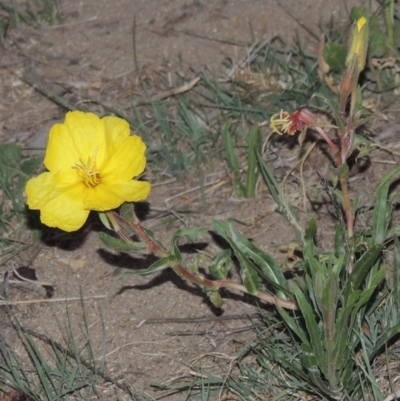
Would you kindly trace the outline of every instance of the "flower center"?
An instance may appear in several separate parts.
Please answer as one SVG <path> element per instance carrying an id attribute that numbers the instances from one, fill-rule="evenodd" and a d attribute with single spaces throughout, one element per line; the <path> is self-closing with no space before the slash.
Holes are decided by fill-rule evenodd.
<path id="1" fill-rule="evenodd" d="M 87 187 L 92 188 L 98 185 L 101 181 L 100 175 L 100 171 L 95 169 L 97 152 L 99 151 L 97 147 L 94 152 L 92 157 L 88 157 L 87 161 L 85 164 L 81 158 L 72 168 L 77 170 L 77 173 L 83 181 Z"/>

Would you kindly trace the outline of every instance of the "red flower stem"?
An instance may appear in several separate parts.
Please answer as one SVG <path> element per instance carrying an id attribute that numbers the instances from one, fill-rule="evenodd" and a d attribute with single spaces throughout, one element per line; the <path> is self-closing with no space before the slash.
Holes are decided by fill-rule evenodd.
<path id="1" fill-rule="evenodd" d="M 339 148 L 335 145 L 331 139 L 325 132 L 323 129 L 317 126 L 318 127 L 313 127 L 320 135 L 326 142 L 329 146 L 334 154 L 335 155 L 341 154 Z"/>
<path id="2" fill-rule="evenodd" d="M 164 257 L 168 255 L 168 252 L 160 245 L 153 240 L 145 231 L 141 225 L 139 220 L 135 214 L 133 224 L 127 221 L 115 212 L 108 212 L 107 215 L 116 233 L 120 236 L 123 241 L 128 242 L 132 241 L 129 237 L 124 234 L 121 226 L 124 226 L 137 234 L 140 239 L 148 244 L 148 251 L 155 254 L 160 257 Z M 178 275 L 184 277 L 191 282 L 200 286 L 216 289 L 222 288 L 226 288 L 248 294 L 255 295 L 248 292 L 245 286 L 229 280 L 211 280 L 199 276 L 189 271 L 179 264 L 177 263 L 170 266 Z M 286 309 L 297 310 L 299 305 L 294 301 L 281 299 L 265 292 L 259 291 L 255 296 L 260 299 L 269 303 Z"/>
<path id="3" fill-rule="evenodd" d="M 338 133 L 340 141 L 340 149 L 337 147 L 323 129 L 319 127 L 314 127 L 314 128 L 328 144 L 335 156 L 337 169 L 344 165 L 347 159 L 348 145 L 345 134 Z M 345 212 L 348 237 L 350 238 L 353 236 L 354 224 L 354 218 L 351 209 L 351 203 L 348 186 L 347 177 L 343 174 L 339 172 L 339 177 L 343 198 L 343 208 Z"/>
<path id="4" fill-rule="evenodd" d="M 351 203 L 348 185 L 347 175 L 339 173 L 339 180 L 340 180 L 343 199 L 343 208 L 345 212 L 346 216 L 346 220 L 348 237 L 351 238 L 354 232 L 354 217 L 352 212 Z M 346 135 L 339 132 L 338 131 L 338 135 L 340 140 L 341 154 L 340 158 L 337 158 L 337 167 L 339 168 L 347 162 L 348 143 Z"/>

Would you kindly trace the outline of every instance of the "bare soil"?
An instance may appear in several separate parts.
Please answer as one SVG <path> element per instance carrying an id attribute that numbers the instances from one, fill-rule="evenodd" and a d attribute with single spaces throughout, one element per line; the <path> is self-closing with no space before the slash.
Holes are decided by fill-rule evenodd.
<path id="1" fill-rule="evenodd" d="M 153 93 L 175 87 L 178 76 L 189 82 L 201 69 L 222 75 L 226 72 L 223 61 L 235 62 L 244 56 L 255 35 L 260 41 L 276 34 L 291 40 L 297 32 L 315 53 L 319 44 L 288 12 L 297 17 L 307 27 L 319 33 L 318 26 L 333 18 L 337 21 L 347 21 L 346 7 L 350 8 L 357 1 L 292 0 L 278 1 L 248 0 L 135 0 L 86 0 L 82 1 L 60 1 L 63 21 L 53 26 L 41 26 L 39 30 L 24 26 L 11 29 L 0 51 L 0 141 L 21 143 L 24 147 L 45 148 L 49 126 L 64 119 L 65 110 L 38 91 L 41 82 L 77 106 L 90 97 L 118 108 L 142 96 L 134 59 L 134 45 L 138 64 L 152 86 Z M 221 310 L 214 309 L 200 290 L 168 271 L 152 277 L 142 278 L 136 275 L 120 275 L 148 265 L 154 260 L 114 254 L 106 250 L 97 237 L 99 223 L 94 216 L 80 232 L 68 235 L 52 230 L 46 232 L 34 257 L 26 255 L 3 270 L 28 264 L 35 268 L 41 280 L 56 284 L 54 298 L 77 297 L 77 301 L 30 304 L 19 306 L 14 309 L 26 326 L 64 345 L 73 337 L 79 347 L 84 348 L 88 340 L 83 318 L 85 314 L 95 360 L 99 362 L 106 356 L 107 374 L 147 394 L 155 392 L 150 383 L 174 383 L 197 376 L 202 368 L 226 378 L 229 373 L 239 344 L 254 340 L 255 333 L 245 328 L 250 324 L 246 316 L 257 310 L 254 300 L 230 293 L 223 293 L 225 303 Z M 236 199 L 227 178 L 225 163 L 217 160 L 204 181 L 220 180 L 221 185 L 208 187 L 206 209 L 197 190 L 185 193 L 197 184 L 189 178 L 184 182 L 148 171 L 146 179 L 155 184 L 146 207 L 150 210 L 144 214 L 145 224 L 155 230 L 159 239 L 167 243 L 175 228 L 202 226 L 211 230 L 211 218 L 239 217 L 250 224 L 241 231 L 282 263 L 286 256 L 278 248 L 294 238 L 294 232 L 274 209 L 274 204 L 265 187 L 260 186 L 256 199 L 245 201 Z M 184 205 L 197 213 L 181 216 L 169 230 L 159 210 L 178 209 Z M 30 300 L 45 297 L 40 288 L 13 288 L 11 295 L 13 300 Z M 319 216 L 323 220 L 321 244 L 327 246 L 333 232 L 334 220 Z M 200 240 L 203 251 L 213 254 L 220 249 L 210 233 Z M 115 386 L 105 382 L 97 395 L 98 399 L 116 399 Z M 377 162 L 362 179 L 374 181 L 385 167 Z M 322 153 L 310 160 L 309 171 L 321 168 Z M 301 206 L 302 197 L 294 192 L 292 201 Z M 90 105 L 88 109 L 103 114 L 102 107 Z M 13 343 L 13 332 L 8 328 L 8 342 Z M 242 316 L 242 319 L 221 319 L 231 315 Z M 169 400 L 182 399 L 182 395 L 170 395 Z M 188 320 L 208 316 L 209 321 Z M 165 320 L 187 318 L 185 322 Z M 393 125 L 395 132 L 399 133 L 398 126 Z M 376 158 L 386 158 L 384 152 Z M 369 184 L 362 180 L 361 187 Z M 85 297 L 84 305 L 79 299 Z"/>

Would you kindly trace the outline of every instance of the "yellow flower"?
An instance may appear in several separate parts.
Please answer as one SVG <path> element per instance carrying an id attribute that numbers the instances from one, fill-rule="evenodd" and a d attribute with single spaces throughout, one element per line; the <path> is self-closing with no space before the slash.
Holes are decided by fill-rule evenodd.
<path id="1" fill-rule="evenodd" d="M 130 134 L 130 128 L 127 122 L 119 118 L 110 116 L 101 119 L 93 113 L 74 111 L 67 113 L 64 123 L 55 125 L 51 128 L 44 163 L 48 171 L 28 181 L 25 189 L 28 207 L 35 210 L 40 210 L 41 221 L 48 226 L 56 227 L 69 232 L 77 230 L 83 226 L 91 210 L 105 211 L 117 208 L 123 203 L 145 200 L 150 191 L 150 183 L 132 179 L 144 171 L 146 163 L 145 152 L 146 147 L 139 136 Z"/>

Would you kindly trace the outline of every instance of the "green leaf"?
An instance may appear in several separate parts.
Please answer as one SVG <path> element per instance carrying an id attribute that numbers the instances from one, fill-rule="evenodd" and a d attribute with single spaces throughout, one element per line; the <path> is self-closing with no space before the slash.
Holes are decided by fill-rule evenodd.
<path id="1" fill-rule="evenodd" d="M 249 293 L 253 295 L 257 295 L 260 289 L 260 285 L 261 285 L 259 277 L 257 273 L 257 269 L 254 265 L 239 248 L 236 242 L 232 237 L 231 234 L 234 231 L 231 228 L 232 220 L 224 223 L 214 220 L 213 225 L 218 234 L 228 241 L 234 252 L 237 259 L 238 259 L 240 267 L 240 274 L 244 285 Z"/>
<path id="2" fill-rule="evenodd" d="M 368 54 L 369 58 L 383 58 L 387 50 L 387 42 L 385 34 L 380 27 L 379 18 L 375 15 L 371 15 L 369 19 L 369 32 Z"/>
<path id="3" fill-rule="evenodd" d="M 347 362 L 350 355 L 350 349 L 348 348 L 350 335 L 351 335 L 350 322 L 349 320 L 354 307 L 360 296 L 361 292 L 359 290 L 350 294 L 349 298 L 348 298 L 344 307 L 340 311 L 336 320 L 335 329 L 335 342 L 334 349 L 332 353 L 332 361 L 336 361 L 335 364 L 337 369 L 341 369 Z"/>
<path id="4" fill-rule="evenodd" d="M 392 338 L 396 337 L 400 331 L 400 323 L 396 323 L 392 328 L 386 329 L 375 344 L 373 348 L 370 350 L 369 357 L 371 361 L 377 354 L 388 342 L 392 340 Z"/>
<path id="5" fill-rule="evenodd" d="M 216 308 L 220 308 L 223 306 L 224 302 L 220 295 L 218 291 L 214 289 L 212 290 L 205 288 L 206 292 L 207 295 L 210 300 L 210 301 Z"/>
<path id="6" fill-rule="evenodd" d="M 368 16 L 367 12 L 363 9 L 357 7 L 353 7 L 350 12 L 350 15 L 351 19 L 356 21 L 362 17 L 368 18 Z"/>
<path id="7" fill-rule="evenodd" d="M 347 53 L 347 47 L 341 43 L 327 43 L 324 48 L 323 57 L 326 62 L 329 66 L 331 70 L 336 72 L 340 72 L 345 69 L 345 64 Z"/>
<path id="8" fill-rule="evenodd" d="M 314 238 L 317 232 L 317 227 L 316 220 L 313 218 L 311 218 L 308 223 L 308 226 L 305 232 L 305 240 L 308 241 L 314 241 Z"/>
<path id="9" fill-rule="evenodd" d="M 210 263 L 208 268 L 210 273 L 215 279 L 220 280 L 225 280 L 233 264 L 231 257 L 231 250 L 227 249 L 214 256 Z"/>
<path id="10" fill-rule="evenodd" d="M 227 230 L 228 235 L 235 243 L 239 250 L 256 264 L 256 270 L 260 275 L 277 288 L 287 294 L 290 294 L 287 281 L 280 267 L 271 256 L 257 247 L 250 241 L 241 234 L 234 231 L 232 225 L 232 221 L 228 221 Z"/>
<path id="11" fill-rule="evenodd" d="M 185 238 L 190 240 L 195 239 L 207 233 L 207 229 L 195 227 L 196 228 L 183 228 L 176 231 L 173 236 L 171 241 L 174 246 L 176 245 L 178 240 L 181 238 Z"/>
<path id="12" fill-rule="evenodd" d="M 296 229 L 299 237 L 303 238 L 303 228 L 299 223 L 297 214 L 294 207 L 290 203 L 286 196 L 282 192 L 279 185 L 272 172 L 268 166 L 263 159 L 262 155 L 257 151 L 257 158 L 260 166 L 260 170 L 263 177 L 267 185 L 272 197 L 277 205 L 277 211 L 283 215 Z"/>
<path id="13" fill-rule="evenodd" d="M 289 329 L 300 339 L 302 343 L 310 344 L 308 338 L 306 334 L 302 328 L 296 321 L 296 320 L 291 317 L 287 311 L 278 305 L 276 307 L 279 313 L 284 320 Z"/>
<path id="14" fill-rule="evenodd" d="M 98 233 L 99 238 L 107 247 L 120 252 L 130 252 L 147 251 L 148 245 L 144 242 L 133 242 L 127 243 L 120 239 L 112 236 L 103 232 Z"/>
<path id="15" fill-rule="evenodd" d="M 304 318 L 307 329 L 310 339 L 310 345 L 314 353 L 319 367 L 325 375 L 327 367 L 326 353 L 323 349 L 322 344 L 322 336 L 315 318 L 315 314 L 300 288 L 296 287 L 294 291 L 296 298 L 298 304 Z"/>
<path id="16" fill-rule="evenodd" d="M 30 176 L 36 173 L 37 170 L 39 166 L 39 158 L 38 158 L 34 156 L 23 160 L 20 164 L 20 168 L 22 172 Z"/>
<path id="17" fill-rule="evenodd" d="M 383 187 L 390 186 L 391 183 L 396 179 L 400 172 L 400 166 L 396 167 L 391 170 L 381 178 L 377 187 L 377 190 L 379 190 L 383 188 Z"/>
<path id="18" fill-rule="evenodd" d="M 230 130 L 231 124 L 229 120 L 225 125 L 223 132 L 223 139 L 226 158 L 227 163 L 231 174 L 232 182 L 236 196 L 240 197 L 244 197 L 245 189 L 241 181 L 240 174 L 240 168 L 238 160 L 235 154 L 235 152 L 232 137 Z"/>
<path id="19" fill-rule="evenodd" d="M 328 347 L 331 342 L 334 332 L 334 325 L 336 314 L 338 287 L 338 277 L 333 270 L 328 270 L 324 271 L 320 270 L 313 278 L 314 284 L 314 290 L 316 301 L 323 317 L 323 322 L 325 334 L 325 341 Z"/>
<path id="20" fill-rule="evenodd" d="M 394 258 L 393 279 L 393 294 L 394 294 L 393 298 L 398 310 L 400 310 L 400 246 L 399 239 L 395 237 L 394 246 Z"/>
<path id="21" fill-rule="evenodd" d="M 308 344 L 302 343 L 302 358 L 304 366 L 306 367 L 308 371 L 309 377 L 314 385 L 323 392 L 328 395 L 334 397 L 336 394 L 331 391 L 327 386 L 323 380 L 321 376 L 320 370 L 318 368 L 317 364 L 317 360 L 312 348 Z"/>
<path id="22" fill-rule="evenodd" d="M 359 150 L 357 155 L 356 160 L 360 159 L 366 156 L 370 153 L 372 146 L 370 141 L 363 136 L 361 135 L 356 134 L 354 137 L 353 150 L 355 149 Z"/>
<path id="23" fill-rule="evenodd" d="M 169 255 L 165 257 L 160 259 L 154 263 L 148 268 L 135 271 L 132 273 L 142 276 L 148 276 L 173 266 L 177 263 L 176 256 L 174 255 Z"/>
<path id="24" fill-rule="evenodd" d="M 121 214 L 125 221 L 132 223 L 134 222 L 135 215 L 134 208 L 134 204 L 131 202 L 124 202 L 120 208 L 120 210 Z"/>
<path id="25" fill-rule="evenodd" d="M 100 220 L 103 224 L 108 230 L 113 231 L 112 225 L 111 224 L 108 218 L 106 213 L 104 212 L 98 212 L 98 215 Z"/>
<path id="26" fill-rule="evenodd" d="M 255 267 L 253 264 L 235 245 L 231 244 L 233 248 L 240 265 L 240 274 L 244 285 L 249 294 L 257 295 L 260 289 L 261 283 Z"/>
<path id="27" fill-rule="evenodd" d="M 341 224 L 337 224 L 335 234 L 334 248 L 336 257 L 339 257 L 339 255 L 344 255 L 346 251 L 345 242 L 344 244 L 345 234 L 345 229 L 343 225 Z"/>
<path id="28" fill-rule="evenodd" d="M 345 303 L 351 293 L 358 290 L 365 278 L 376 261 L 380 255 L 384 245 L 374 245 L 354 264 L 353 270 L 348 279 L 344 289 L 344 293 Z"/>
<path id="29" fill-rule="evenodd" d="M 248 160 L 246 184 L 245 193 L 245 198 L 250 198 L 254 196 L 255 192 L 256 185 L 259 174 L 259 165 L 257 159 L 257 154 L 260 150 L 260 144 L 258 128 L 256 125 L 251 130 L 249 134 L 248 151 Z"/>
<path id="30" fill-rule="evenodd" d="M 388 219 L 388 197 L 389 185 L 381 186 L 378 191 L 377 196 L 374 207 L 374 210 L 372 218 L 373 231 L 372 234 L 373 240 L 373 244 L 383 244 L 386 238 L 387 234 L 387 230 L 390 223 L 391 217 L 391 207 L 390 210 L 390 215 Z"/>
<path id="31" fill-rule="evenodd" d="M 14 174 L 16 169 L 18 169 L 22 156 L 21 148 L 18 145 L 10 143 L 11 144 L 0 144 L 0 179 L 7 179 Z"/>

